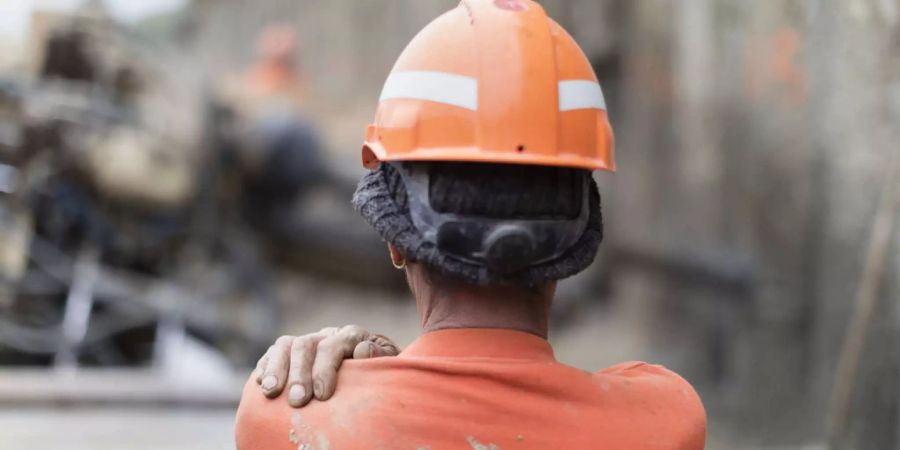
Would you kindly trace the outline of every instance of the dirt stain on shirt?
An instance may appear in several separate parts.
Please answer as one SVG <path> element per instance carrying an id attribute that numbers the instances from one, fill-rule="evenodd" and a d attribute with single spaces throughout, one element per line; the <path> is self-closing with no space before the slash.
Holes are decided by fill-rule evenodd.
<path id="1" fill-rule="evenodd" d="M 478 441 L 472 436 L 468 436 L 466 439 L 471 446 L 473 450 L 502 450 L 494 444 L 490 443 L 486 445 Z"/>

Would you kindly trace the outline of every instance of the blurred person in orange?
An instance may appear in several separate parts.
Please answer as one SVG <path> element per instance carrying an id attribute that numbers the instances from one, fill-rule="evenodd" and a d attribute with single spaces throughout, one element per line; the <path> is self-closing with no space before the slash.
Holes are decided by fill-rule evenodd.
<path id="1" fill-rule="evenodd" d="M 591 373 L 558 363 L 547 340 L 549 311 L 557 281 L 583 271 L 592 263 L 603 236 L 599 190 L 590 173 L 595 170 L 614 171 L 613 141 L 602 90 L 586 57 L 573 39 L 532 0 L 463 0 L 459 6 L 428 25 L 404 50 L 383 88 L 375 123 L 368 128 L 362 157 L 371 172 L 362 179 L 353 200 L 354 206 L 388 244 L 392 264 L 405 273 L 420 316 L 423 334 L 396 357 L 366 358 L 397 353 L 390 341 L 354 326 L 327 330 L 298 338 L 282 337 L 266 354 L 246 386 L 237 417 L 237 449 L 551 449 L 703 449 L 707 422 L 701 401 L 687 380 L 660 366 L 632 361 Z"/>
<path id="2" fill-rule="evenodd" d="M 299 63 L 298 39 L 294 28 L 287 24 L 275 24 L 265 28 L 258 37 L 256 47 L 256 60 L 246 73 L 241 81 L 241 99 L 250 107 L 256 107 L 263 103 L 275 102 L 290 107 L 298 107 L 303 104 L 305 85 Z"/>
<path id="3" fill-rule="evenodd" d="M 322 144 L 317 128 L 303 110 L 304 95 L 306 88 L 299 61 L 298 39 L 294 28 L 287 24 L 275 24 L 262 29 L 256 47 L 256 61 L 244 74 L 228 83 L 223 93 L 224 101 L 233 122 L 217 126 L 217 130 L 230 129 L 232 133 L 225 133 L 220 146 L 226 154 L 225 160 L 235 164 L 240 175 L 244 215 L 248 222 L 264 230 L 272 237 L 292 234 L 291 208 L 310 186 L 321 183 L 326 170 L 322 162 Z"/>

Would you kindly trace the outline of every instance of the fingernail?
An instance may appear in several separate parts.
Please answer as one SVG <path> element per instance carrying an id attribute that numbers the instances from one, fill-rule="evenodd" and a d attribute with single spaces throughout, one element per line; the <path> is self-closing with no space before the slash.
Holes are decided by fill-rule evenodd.
<path id="1" fill-rule="evenodd" d="M 289 392 L 289 401 L 294 402 L 300 402 L 304 399 L 306 394 L 305 389 L 302 385 L 297 384 L 297 385 L 292 386 Z"/>
<path id="2" fill-rule="evenodd" d="M 275 388 L 277 384 L 277 378 L 273 375 L 267 375 L 263 380 L 261 384 L 262 389 L 267 390 L 271 390 Z"/>
<path id="3" fill-rule="evenodd" d="M 321 398 L 324 392 L 324 388 L 323 383 L 319 380 L 315 380 L 314 385 L 314 392 L 317 398 Z"/>

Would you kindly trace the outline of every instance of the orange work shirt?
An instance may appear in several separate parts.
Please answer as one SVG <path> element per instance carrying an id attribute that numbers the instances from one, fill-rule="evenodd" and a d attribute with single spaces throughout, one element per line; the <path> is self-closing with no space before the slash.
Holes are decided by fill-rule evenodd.
<path id="1" fill-rule="evenodd" d="M 634 450 L 643 449 L 699 450 L 704 447 L 706 426 L 705 413 L 699 397 L 689 383 L 676 374 L 660 366 L 636 362 L 620 364 L 592 374 L 557 362 L 547 340 L 527 333 L 494 329 L 462 329 L 431 332 L 420 337 L 397 357 L 343 362 L 334 397 L 326 402 L 314 401 L 302 409 L 290 409 L 285 396 L 271 400 L 265 398 L 254 380 L 247 383 L 237 415 L 236 433 L 238 450 L 347 450 L 359 449 L 390 450 L 474 450 L 587 449 Z"/>

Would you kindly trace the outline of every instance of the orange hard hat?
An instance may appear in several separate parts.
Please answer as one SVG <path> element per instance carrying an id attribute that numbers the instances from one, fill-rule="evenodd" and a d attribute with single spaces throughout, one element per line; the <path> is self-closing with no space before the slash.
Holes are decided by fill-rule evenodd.
<path id="1" fill-rule="evenodd" d="M 541 165 L 615 171 L 613 137 L 601 87 L 586 56 L 571 36 L 545 13 L 540 5 L 530 0 L 463 0 L 458 7 L 436 19 L 417 35 L 400 56 L 384 86 L 374 124 L 368 127 L 362 154 L 365 167 L 374 168 L 382 161 L 454 161 Z"/>

